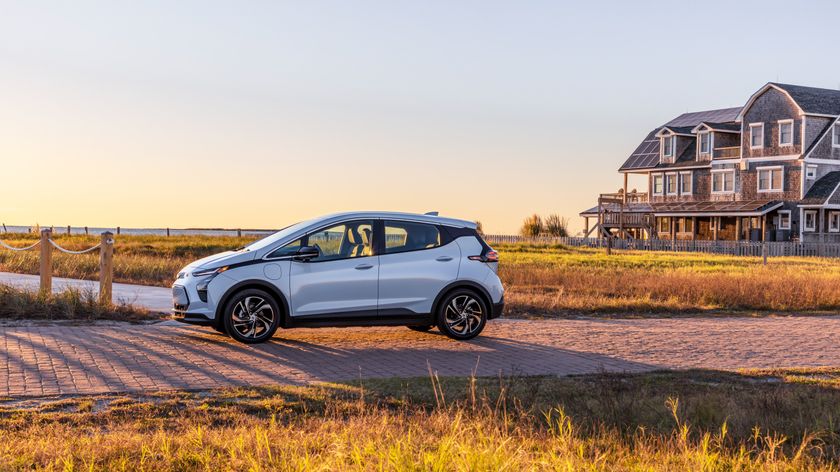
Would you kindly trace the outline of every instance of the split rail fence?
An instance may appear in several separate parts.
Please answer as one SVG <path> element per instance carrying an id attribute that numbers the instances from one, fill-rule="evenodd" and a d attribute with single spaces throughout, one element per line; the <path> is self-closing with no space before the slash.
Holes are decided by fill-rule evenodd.
<path id="1" fill-rule="evenodd" d="M 840 243 L 798 242 L 720 241 L 678 240 L 647 240 L 594 237 L 589 238 L 577 237 L 527 237 L 507 235 L 484 235 L 489 243 L 514 243 L 557 244 L 576 247 L 583 247 L 626 250 L 690 252 L 741 256 L 764 257 L 823 257 L 840 258 Z"/>
<path id="2" fill-rule="evenodd" d="M 52 290 L 52 260 L 53 248 L 66 254 L 77 255 L 84 254 L 99 250 L 99 302 L 105 304 L 111 304 L 113 297 L 113 254 L 114 240 L 113 233 L 107 231 L 100 234 L 100 243 L 84 250 L 74 251 L 62 247 L 51 238 L 52 234 L 52 229 L 42 229 L 40 233 L 40 240 L 28 246 L 22 247 L 13 247 L 0 240 L 0 247 L 13 251 L 20 252 L 34 250 L 40 246 L 40 280 L 39 291 L 43 294 L 50 294 Z"/>

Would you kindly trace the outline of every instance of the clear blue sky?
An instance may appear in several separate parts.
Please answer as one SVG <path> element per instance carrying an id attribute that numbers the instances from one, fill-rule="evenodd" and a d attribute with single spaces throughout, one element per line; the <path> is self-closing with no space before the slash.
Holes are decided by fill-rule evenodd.
<path id="1" fill-rule="evenodd" d="M 277 227 L 314 214 L 351 209 L 439 210 L 448 215 L 481 220 L 489 232 L 514 232 L 527 213 L 558 213 L 571 218 L 574 230 L 583 226 L 576 213 L 594 203 L 597 193 L 618 189 L 622 180 L 615 170 L 650 129 L 685 111 L 742 105 L 753 91 L 770 80 L 833 88 L 840 87 L 837 35 L 838 2 L 489 2 L 100 2 L 0 2 L 0 151 L 3 181 L 0 185 L 0 219 L 10 224 Z"/>

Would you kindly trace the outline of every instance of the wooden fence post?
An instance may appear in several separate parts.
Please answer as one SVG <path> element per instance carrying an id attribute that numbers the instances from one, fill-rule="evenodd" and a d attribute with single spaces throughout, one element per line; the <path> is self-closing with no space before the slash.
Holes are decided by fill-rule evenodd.
<path id="1" fill-rule="evenodd" d="M 71 233 L 71 227 L 69 224 L 67 227 L 67 235 L 70 235 Z"/>
<path id="2" fill-rule="evenodd" d="M 51 229 L 42 229 L 40 235 L 40 293 L 43 295 L 50 295 L 52 291 L 52 246 L 50 242 L 51 233 L 52 233 Z"/>
<path id="3" fill-rule="evenodd" d="M 120 235 L 121 231 L 121 229 L 118 225 L 116 228 L 116 234 L 119 235 Z"/>
<path id="4" fill-rule="evenodd" d="M 607 256 L 611 255 L 612 242 L 612 238 L 609 236 L 607 236 L 606 239 L 606 254 Z"/>
<path id="5" fill-rule="evenodd" d="M 240 238 L 242 237 L 242 232 L 241 228 L 239 229 L 237 229 L 237 237 Z"/>
<path id="6" fill-rule="evenodd" d="M 166 230 L 166 236 L 169 237 L 170 237 L 170 228 L 167 227 Z"/>
<path id="7" fill-rule="evenodd" d="M 768 253 L 767 247 L 767 243 L 766 242 L 762 242 L 762 248 L 761 246 L 763 261 L 763 263 L 766 267 L 767 263 Z"/>
<path id="8" fill-rule="evenodd" d="M 101 234 L 100 261 L 99 268 L 100 272 L 99 291 L 99 303 L 106 305 L 110 305 L 112 301 L 113 267 L 113 246 L 114 242 L 113 233 L 106 231 Z"/>

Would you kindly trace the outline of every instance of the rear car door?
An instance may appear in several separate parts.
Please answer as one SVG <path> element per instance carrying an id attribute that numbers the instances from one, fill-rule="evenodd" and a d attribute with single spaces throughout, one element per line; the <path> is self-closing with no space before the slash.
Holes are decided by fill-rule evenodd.
<path id="1" fill-rule="evenodd" d="M 305 261 L 292 260 L 290 268 L 290 309 L 292 317 L 315 317 L 336 318 L 360 316 L 371 316 L 376 315 L 379 265 L 379 258 L 373 254 L 373 220 L 354 220 L 323 228 L 304 237 L 302 243 L 307 246 L 317 246 L 321 252 L 318 257 Z"/>
<path id="2" fill-rule="evenodd" d="M 445 236 L 441 227 L 433 224 L 394 220 L 384 220 L 383 242 L 379 245 L 382 251 L 379 257 L 379 295 L 378 312 L 380 317 L 431 313 L 433 301 L 443 288 L 457 279 L 461 254 L 459 247 L 453 240 L 444 245 Z"/>

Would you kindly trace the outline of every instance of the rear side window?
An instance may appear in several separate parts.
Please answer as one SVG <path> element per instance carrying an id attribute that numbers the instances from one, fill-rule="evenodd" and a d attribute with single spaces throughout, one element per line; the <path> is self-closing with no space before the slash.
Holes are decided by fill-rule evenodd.
<path id="1" fill-rule="evenodd" d="M 385 253 L 389 254 L 435 248 L 441 246 L 441 235 L 437 226 L 429 224 L 393 221 L 386 221 L 384 225 L 385 239 Z"/>

